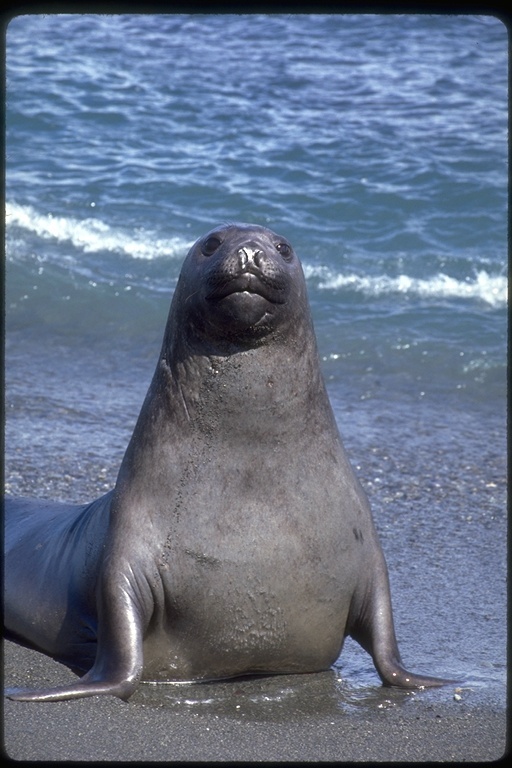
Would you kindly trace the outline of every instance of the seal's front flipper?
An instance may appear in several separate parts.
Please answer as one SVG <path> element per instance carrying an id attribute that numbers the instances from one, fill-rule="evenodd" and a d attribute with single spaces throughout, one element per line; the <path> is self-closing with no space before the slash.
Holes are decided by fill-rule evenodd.
<path id="1" fill-rule="evenodd" d="M 383 659 L 373 655 L 374 662 L 378 673 L 382 681 L 383 685 L 399 687 L 408 689 L 413 688 L 440 687 L 444 685 L 453 684 L 456 680 L 439 678 L 431 676 L 412 673 L 405 669 L 401 662 L 400 657 L 387 657 Z"/>
<path id="2" fill-rule="evenodd" d="M 126 701 L 133 693 L 140 679 L 142 670 L 142 643 L 135 642 L 129 650 L 122 649 L 123 655 L 115 655 L 115 647 L 107 646 L 107 650 L 99 646 L 94 666 L 81 678 L 75 683 L 47 688 L 37 689 L 14 687 L 5 689 L 5 695 L 12 700 L 21 701 L 57 701 L 81 698 L 99 695 L 113 695 Z"/>
<path id="3" fill-rule="evenodd" d="M 103 581 L 99 602 L 98 645 L 94 664 L 90 670 L 75 683 L 43 689 L 11 688 L 6 690 L 7 698 L 19 701 L 59 701 L 101 695 L 114 695 L 126 701 L 133 693 L 142 675 L 143 663 L 143 618 L 129 581 L 118 584 L 115 580 L 109 579 L 107 573 Z"/>
<path id="4" fill-rule="evenodd" d="M 405 669 L 402 663 L 396 639 L 393 620 L 389 582 L 387 567 L 380 547 L 376 541 L 377 549 L 374 553 L 373 572 L 370 577 L 370 583 L 354 597 L 349 618 L 348 632 L 372 657 L 377 671 L 384 685 L 406 688 L 438 687 L 456 682 L 457 681 L 412 673 Z"/>
<path id="5" fill-rule="evenodd" d="M 44 689 L 15 688 L 6 688 L 5 694 L 8 698 L 17 701 L 59 701 L 92 696 L 97 695 L 114 695 L 126 701 L 133 693 L 137 684 L 137 680 L 132 682 L 126 681 L 119 683 L 97 682 L 83 682 L 84 678 L 75 684 Z"/>

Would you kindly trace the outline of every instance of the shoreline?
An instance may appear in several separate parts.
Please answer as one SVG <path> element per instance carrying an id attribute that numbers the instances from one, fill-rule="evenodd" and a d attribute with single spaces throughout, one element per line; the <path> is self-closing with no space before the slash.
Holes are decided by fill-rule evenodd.
<path id="1" fill-rule="evenodd" d="M 4 698 L 4 753 L 13 760 L 89 761 L 102 760 L 207 761 L 434 761 L 457 762 L 494 761 L 502 758 L 506 748 L 506 708 L 495 705 L 473 705 L 470 701 L 456 700 L 450 685 L 433 697 L 422 691 L 412 699 L 403 692 L 378 687 L 368 704 L 353 697 L 353 707 L 320 706 L 316 713 L 314 700 L 308 712 L 297 706 L 293 699 L 269 710 L 264 695 L 257 702 L 253 694 L 262 684 L 249 680 L 230 687 L 218 682 L 219 702 L 212 705 L 210 699 L 183 700 L 170 706 L 144 703 L 144 694 L 138 691 L 127 704 L 111 696 L 50 703 L 16 702 Z M 43 655 L 5 640 L 4 645 L 4 675 L 9 685 L 52 685 L 75 677 L 69 670 Z M 305 681 L 307 689 L 313 693 L 321 676 L 314 676 Z"/>

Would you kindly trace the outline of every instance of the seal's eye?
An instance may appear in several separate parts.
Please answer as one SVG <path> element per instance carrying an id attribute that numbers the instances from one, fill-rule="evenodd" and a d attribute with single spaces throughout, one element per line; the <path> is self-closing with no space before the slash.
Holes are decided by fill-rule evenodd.
<path id="1" fill-rule="evenodd" d="M 221 244 L 221 240 L 215 236 L 209 236 L 202 246 L 201 250 L 204 255 L 209 256 L 213 254 Z"/>
<path id="2" fill-rule="evenodd" d="M 281 242 L 276 245 L 276 248 L 284 259 L 287 261 L 291 261 L 293 254 L 292 247 L 291 249 L 290 245 L 284 242 Z"/>

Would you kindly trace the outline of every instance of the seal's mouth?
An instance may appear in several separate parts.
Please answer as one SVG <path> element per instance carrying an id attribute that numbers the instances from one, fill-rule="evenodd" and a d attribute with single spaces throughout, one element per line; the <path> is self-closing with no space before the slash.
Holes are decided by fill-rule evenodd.
<path id="1" fill-rule="evenodd" d="M 240 293 L 256 295 L 261 297 L 272 303 L 281 304 L 285 302 L 285 287 L 278 284 L 275 280 L 271 280 L 261 273 L 257 275 L 252 272 L 247 271 L 241 274 L 233 276 L 218 276 L 212 289 L 205 297 L 209 300 L 219 301 L 231 295 Z"/>

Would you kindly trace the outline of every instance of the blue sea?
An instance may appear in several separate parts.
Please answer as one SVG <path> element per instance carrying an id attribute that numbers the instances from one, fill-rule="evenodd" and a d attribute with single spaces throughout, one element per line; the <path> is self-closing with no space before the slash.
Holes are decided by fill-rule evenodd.
<path id="1" fill-rule="evenodd" d="M 507 30 L 493 16 L 395 15 L 49 15 L 16 16 L 7 27 L 5 378 L 6 392 L 5 479 L 8 492 L 86 502 L 112 486 L 156 363 L 170 300 L 189 245 L 219 222 L 237 220 L 265 225 L 290 239 L 304 266 L 325 379 L 344 441 L 369 497 L 390 569 L 397 630 L 404 660 L 415 670 L 466 678 L 465 701 L 504 706 L 506 602 L 506 355 L 507 333 Z M 337 666 L 355 695 L 378 683 L 370 658 L 348 642 Z"/>

